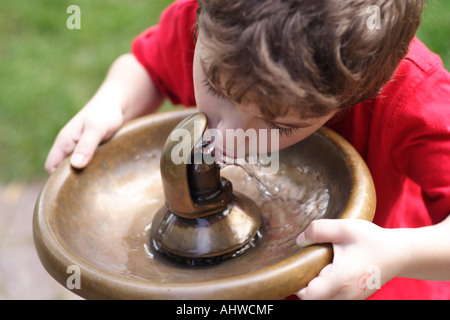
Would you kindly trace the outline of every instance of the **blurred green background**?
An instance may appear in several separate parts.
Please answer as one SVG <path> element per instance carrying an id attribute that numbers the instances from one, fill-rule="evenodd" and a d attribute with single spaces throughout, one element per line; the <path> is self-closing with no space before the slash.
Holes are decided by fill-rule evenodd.
<path id="1" fill-rule="evenodd" d="M 25 182 L 47 177 L 43 167 L 47 153 L 60 129 L 92 96 L 102 81 L 110 65 L 117 56 L 130 50 L 130 45 L 134 37 L 148 27 L 157 23 L 161 11 L 173 0 L 19 0 L 1 0 L 0 5 L 0 184 L 15 181 Z M 419 38 L 426 43 L 431 50 L 440 54 L 444 61 L 446 68 L 450 71 L 450 0 L 428 0 L 421 27 L 418 33 Z M 70 14 L 65 12 L 69 5 L 78 5 L 81 10 L 81 30 L 69 30 L 65 25 Z M 164 108 L 169 109 L 171 105 L 167 102 Z"/>

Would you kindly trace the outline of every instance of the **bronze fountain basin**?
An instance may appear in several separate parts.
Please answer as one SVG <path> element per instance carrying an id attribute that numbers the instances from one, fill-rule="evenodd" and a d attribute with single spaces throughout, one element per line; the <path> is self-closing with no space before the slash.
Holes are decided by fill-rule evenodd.
<path id="1" fill-rule="evenodd" d="M 306 225 L 295 225 L 297 221 L 291 221 L 288 215 L 281 221 L 272 215 L 262 214 L 263 219 L 262 236 L 251 249 L 239 256 L 211 266 L 190 266 L 179 264 L 156 252 L 149 245 L 149 236 L 153 218 L 158 210 L 165 203 L 160 174 L 160 159 L 163 146 L 172 129 L 182 120 L 194 113 L 196 109 L 188 109 L 181 111 L 160 113 L 139 119 L 124 126 L 111 140 L 99 147 L 90 165 L 85 170 L 74 170 L 66 159 L 49 178 L 41 191 L 36 203 L 33 222 L 34 241 L 40 260 L 48 272 L 62 285 L 66 287 L 72 265 L 76 266 L 80 277 L 79 287 L 71 290 L 86 299 L 281 299 L 301 289 L 327 265 L 332 261 L 332 247 L 328 245 L 315 245 L 302 249 L 295 244 L 296 237 Z M 363 160 L 350 144 L 330 129 L 322 128 L 305 140 L 281 152 L 280 161 L 287 168 L 305 166 L 318 173 L 326 183 L 329 199 L 322 218 L 352 219 L 357 218 L 371 221 L 375 211 L 375 193 L 372 178 Z M 242 185 L 240 181 L 245 174 L 232 172 L 229 177 L 235 189 L 249 195 L 248 185 Z M 272 231 L 281 225 L 288 225 L 293 228 L 284 229 L 282 233 Z"/>

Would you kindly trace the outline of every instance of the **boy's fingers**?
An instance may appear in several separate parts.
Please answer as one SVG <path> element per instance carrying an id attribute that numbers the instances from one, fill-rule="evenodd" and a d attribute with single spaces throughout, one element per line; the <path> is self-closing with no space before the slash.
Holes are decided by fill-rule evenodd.
<path id="1" fill-rule="evenodd" d="M 334 219 L 321 219 L 312 221 L 303 233 L 298 236 L 297 240 L 297 244 L 302 247 L 308 246 L 313 244 L 324 243 L 337 243 L 342 241 L 345 236 L 345 232 L 342 231 L 343 227 L 342 220 Z"/>
<path id="2" fill-rule="evenodd" d="M 53 147 L 50 151 L 47 157 L 45 164 L 45 170 L 50 174 L 52 173 L 65 158 L 68 155 L 55 147 Z"/>
<path id="3" fill-rule="evenodd" d="M 69 121 L 59 133 L 56 138 L 54 143 L 50 150 L 46 160 L 45 167 L 48 173 L 52 173 L 67 156 L 73 152 L 76 146 L 83 131 L 83 117 L 77 115 Z"/>
<path id="4" fill-rule="evenodd" d="M 65 139 L 64 134 L 59 134 L 48 155 L 46 160 L 45 167 L 46 171 L 51 174 L 59 165 L 74 149 L 78 141 L 71 139 Z"/>
<path id="5" fill-rule="evenodd" d="M 334 280 L 335 277 L 331 277 L 327 275 L 332 273 L 332 264 L 329 264 L 322 270 L 318 277 L 315 278 L 309 282 L 308 286 L 298 292 L 297 295 L 301 300 L 310 300 L 325 299 L 329 299 L 336 295 L 340 290 L 340 288 Z"/>
<path id="6" fill-rule="evenodd" d="M 104 135 L 94 128 L 86 127 L 82 134 L 80 139 L 73 152 L 70 162 L 72 166 L 78 169 L 84 168 L 91 160 L 93 156 L 96 149 L 103 139 Z"/>

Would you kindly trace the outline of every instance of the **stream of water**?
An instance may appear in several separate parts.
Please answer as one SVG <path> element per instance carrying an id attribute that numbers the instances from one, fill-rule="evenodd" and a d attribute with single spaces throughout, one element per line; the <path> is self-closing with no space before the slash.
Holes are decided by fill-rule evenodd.
<path id="1" fill-rule="evenodd" d="M 278 174 L 263 174 L 264 165 L 257 159 L 256 163 L 251 162 L 247 159 L 232 159 L 220 154 L 220 158 L 216 157 L 216 161 L 220 165 L 222 174 L 232 180 L 234 189 L 244 191 L 246 195 L 255 200 L 260 207 L 263 215 L 266 219 L 265 224 L 271 227 L 265 232 L 294 232 L 298 234 L 303 231 L 312 220 L 324 217 L 329 201 L 329 193 L 328 188 L 321 174 L 306 166 L 289 166 L 280 161 Z M 202 145 L 203 153 L 209 155 L 214 152 L 214 145 L 209 142 Z"/>

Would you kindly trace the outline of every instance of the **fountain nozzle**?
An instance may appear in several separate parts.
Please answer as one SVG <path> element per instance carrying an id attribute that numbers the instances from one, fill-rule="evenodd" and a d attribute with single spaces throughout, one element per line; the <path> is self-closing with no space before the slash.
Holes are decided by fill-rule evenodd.
<path id="1" fill-rule="evenodd" d="M 191 264 L 208 264 L 215 263 L 244 252 L 258 236 L 262 220 L 259 208 L 251 199 L 237 192 L 233 192 L 231 182 L 220 176 L 220 167 L 215 163 L 209 164 L 202 161 L 196 164 L 193 160 L 202 158 L 195 147 L 200 143 L 207 124 L 205 114 L 197 113 L 181 121 L 169 136 L 162 153 L 160 167 L 166 203 L 159 211 L 152 222 L 151 239 L 152 244 L 155 249 L 179 261 Z M 174 150 L 190 150 L 189 154 L 184 155 L 184 161 L 174 161 Z M 181 141 L 175 137 L 182 137 Z"/>

